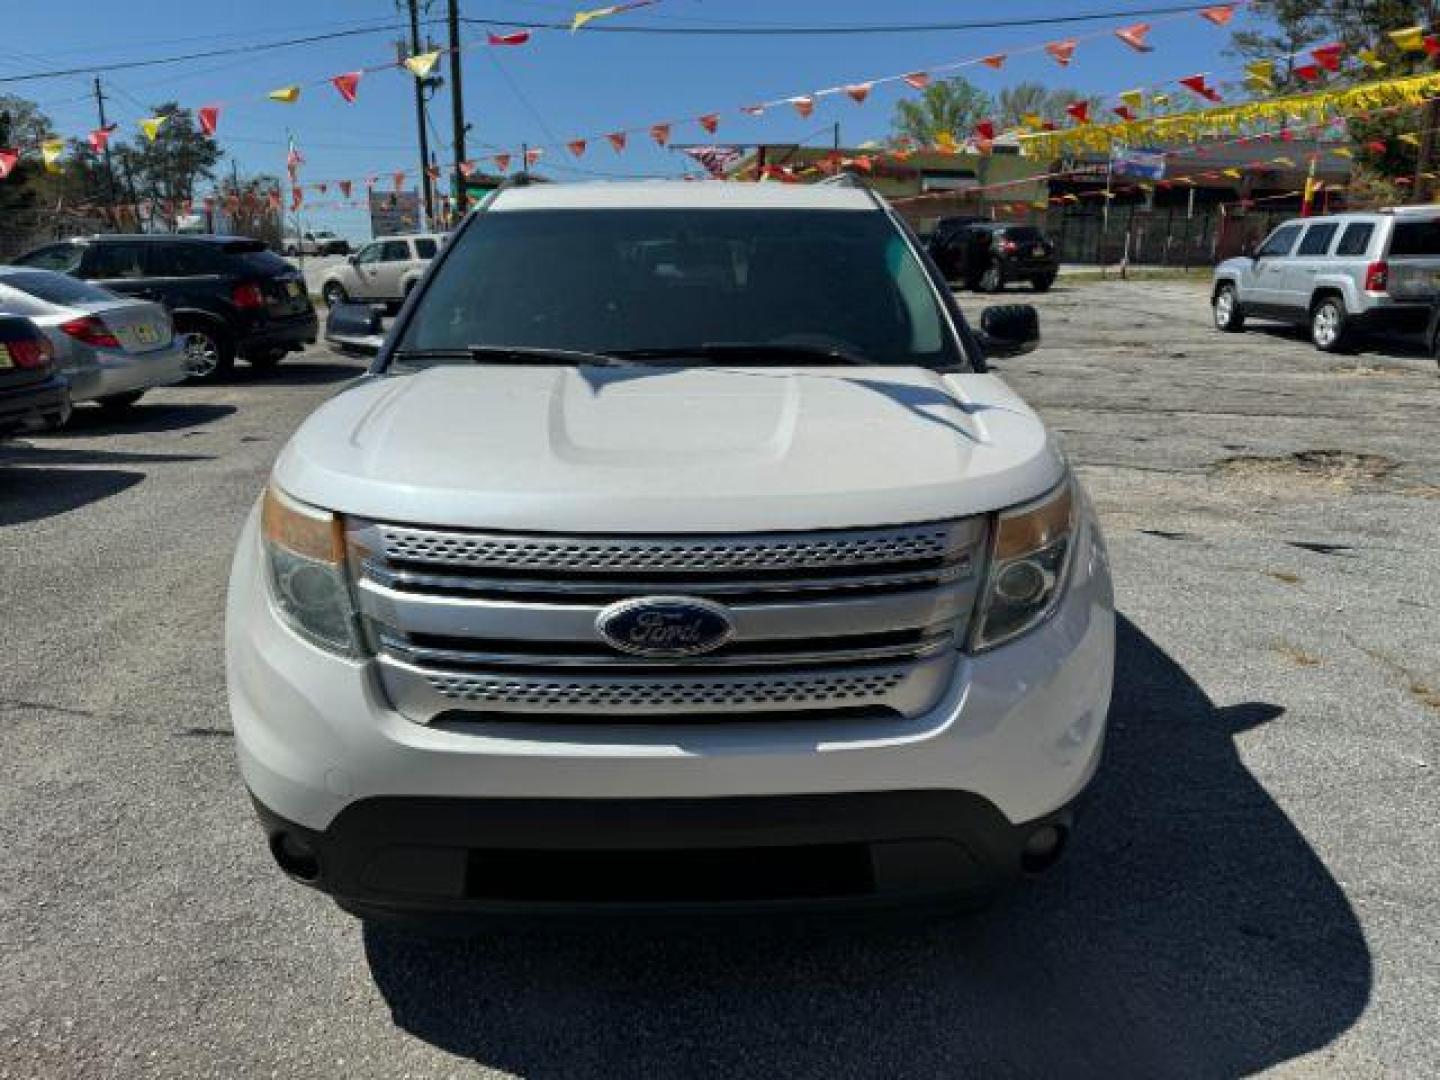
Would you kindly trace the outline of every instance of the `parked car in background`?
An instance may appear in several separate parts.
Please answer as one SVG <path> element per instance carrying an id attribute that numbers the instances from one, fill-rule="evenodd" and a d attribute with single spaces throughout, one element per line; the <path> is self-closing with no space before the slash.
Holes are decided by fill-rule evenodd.
<path id="1" fill-rule="evenodd" d="M 282 241 L 282 254 L 291 257 L 299 256 L 348 255 L 351 249 L 349 241 L 331 231 L 318 230 L 287 234 Z"/>
<path id="2" fill-rule="evenodd" d="M 322 279 L 321 294 L 328 306 L 333 307 L 351 300 L 395 304 L 402 302 L 424 273 L 444 242 L 444 237 L 437 234 L 381 237 L 365 245 L 345 262 L 328 270 Z"/>
<path id="3" fill-rule="evenodd" d="M 69 416 L 70 402 L 67 383 L 54 367 L 53 350 L 48 338 L 26 317 L 0 314 L 0 439 L 8 438 L 19 432 L 62 425 Z"/>
<path id="4" fill-rule="evenodd" d="M 998 293 L 1010 282 L 1027 281 L 1037 291 L 1047 291 L 1053 284 L 1059 272 L 1059 256 L 1056 244 L 1037 227 L 965 218 L 943 219 L 932 236 L 929 251 L 948 281 L 963 283 L 968 289 Z"/>
<path id="5" fill-rule="evenodd" d="M 171 319 L 164 307 L 156 302 L 126 298 L 60 273 L 39 269 L 0 266 L 0 313 L 27 316 L 51 341 L 58 370 L 68 380 L 72 402 L 94 402 L 104 409 L 117 410 L 132 406 L 152 387 L 183 382 L 187 373 L 184 345 L 175 339 Z"/>
<path id="6" fill-rule="evenodd" d="M 459 229 L 393 327 L 366 379 L 320 406 L 285 446 L 239 540 L 229 585 L 226 633 L 228 693 L 239 764 L 278 866 L 362 914 L 610 905 L 955 900 L 966 901 L 1059 860 L 1104 743 L 1116 641 L 1109 567 L 1095 511 L 1054 436 L 986 361 L 1029 353 L 1040 341 L 1036 310 L 1023 304 L 987 308 L 974 331 L 896 213 L 871 191 L 831 185 L 633 184 L 507 186 Z M 332 333 L 375 342 L 374 308 L 352 303 L 331 313 Z"/>
<path id="7" fill-rule="evenodd" d="M 238 356 L 257 368 L 274 367 L 288 354 L 318 340 L 318 320 L 300 271 L 256 239 L 221 236 L 144 235 L 101 235 L 64 241 L 32 251 L 15 260 L 16 265 L 62 272 L 89 281 L 121 295 L 158 302 L 168 310 L 186 351 L 188 376 L 195 381 L 214 380 L 228 374 Z"/>
<path id="8" fill-rule="evenodd" d="M 1326 352 L 1343 351 L 1366 332 L 1420 333 L 1428 326 L 1432 307 L 1440 293 L 1440 206 L 1430 205 L 1314 217 L 1282 223 L 1251 254 L 1223 261 L 1213 273 L 1212 310 L 1216 328 L 1226 332 L 1240 332 L 1249 318 L 1275 320 L 1307 327 L 1315 347 Z"/>

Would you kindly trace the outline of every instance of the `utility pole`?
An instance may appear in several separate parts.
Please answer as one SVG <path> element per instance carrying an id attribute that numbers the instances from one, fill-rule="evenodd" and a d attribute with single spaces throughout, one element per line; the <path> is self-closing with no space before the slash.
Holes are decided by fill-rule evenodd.
<path id="1" fill-rule="evenodd" d="M 108 200 L 112 225 L 118 224 L 116 205 L 117 201 L 116 181 L 107 136 L 103 149 L 103 158 L 106 172 Z M 98 114 L 99 127 L 102 131 L 108 126 L 105 111 L 105 100 L 100 79 L 96 75 L 93 85 Z"/>
<path id="2" fill-rule="evenodd" d="M 466 158 L 465 136 L 466 130 L 462 85 L 459 24 L 459 0 L 448 0 L 448 28 L 449 32 L 452 117 L 453 126 L 454 184 L 457 214 L 463 215 L 467 208 L 467 198 L 461 164 Z"/>
<path id="3" fill-rule="evenodd" d="M 419 153 L 421 168 L 419 176 L 426 222 L 433 224 L 434 218 L 433 198 L 428 173 L 430 157 L 427 129 L 424 79 L 415 77 L 415 97 Z M 419 0 L 407 0 L 410 25 L 410 56 L 418 55 L 421 51 L 419 20 Z"/>
<path id="4" fill-rule="evenodd" d="M 833 127 L 832 149 L 839 150 L 841 143 L 841 132 L 840 123 L 836 122 Z"/>

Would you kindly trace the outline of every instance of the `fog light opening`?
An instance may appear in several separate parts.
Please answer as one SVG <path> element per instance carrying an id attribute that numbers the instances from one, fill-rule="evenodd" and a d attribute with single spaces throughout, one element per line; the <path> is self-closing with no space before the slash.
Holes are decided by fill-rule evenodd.
<path id="1" fill-rule="evenodd" d="M 1026 840 L 1021 853 L 1021 864 L 1024 871 L 1031 874 L 1041 873 L 1053 867 L 1059 860 L 1067 844 L 1069 830 L 1062 825 L 1043 825 L 1033 831 Z"/>
<path id="2" fill-rule="evenodd" d="M 279 832 L 270 837 L 269 845 L 272 855 L 281 869 L 290 876 L 304 883 L 313 884 L 320 879 L 320 864 L 318 855 L 307 842 L 286 832 Z"/>

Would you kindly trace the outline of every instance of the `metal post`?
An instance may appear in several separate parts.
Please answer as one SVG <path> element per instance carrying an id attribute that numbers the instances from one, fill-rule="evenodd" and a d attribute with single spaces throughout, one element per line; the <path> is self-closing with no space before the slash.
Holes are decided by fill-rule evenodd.
<path id="1" fill-rule="evenodd" d="M 467 208 L 468 200 L 461 164 L 466 158 L 466 128 L 463 97 L 460 53 L 459 10 L 458 0 L 448 0 L 448 21 L 450 56 L 451 101 L 452 107 L 455 204 L 457 213 L 463 215 Z"/>
<path id="2" fill-rule="evenodd" d="M 419 179 L 426 222 L 433 223 L 434 215 L 433 199 L 429 180 L 428 169 L 430 157 L 427 129 L 424 80 L 418 77 L 414 81 L 418 141 L 421 167 Z M 418 0 L 407 0 L 410 25 L 410 55 L 417 55 L 421 52 Z"/>
<path id="3" fill-rule="evenodd" d="M 108 200 L 112 225 L 118 225 L 116 180 L 109 146 L 108 137 L 104 143 L 103 158 L 106 172 Z M 94 79 L 94 94 L 97 106 L 99 126 L 102 131 L 108 126 L 104 106 L 105 100 L 100 80 L 97 75 Z"/>

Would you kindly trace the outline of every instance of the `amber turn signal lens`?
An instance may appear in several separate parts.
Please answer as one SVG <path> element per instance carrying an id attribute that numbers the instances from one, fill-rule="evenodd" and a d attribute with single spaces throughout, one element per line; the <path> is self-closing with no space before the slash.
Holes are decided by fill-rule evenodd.
<path id="1" fill-rule="evenodd" d="M 1003 561 L 1048 547 L 1071 532 L 1073 514 L 1073 497 L 1071 484 L 1067 481 L 1045 501 L 1006 512 L 1000 516 L 994 552 L 996 561 Z"/>
<path id="2" fill-rule="evenodd" d="M 265 541 L 292 553 L 315 561 L 338 566 L 344 561 L 344 544 L 343 523 L 336 515 L 298 504 L 271 486 L 266 489 L 262 506 L 262 533 Z"/>

